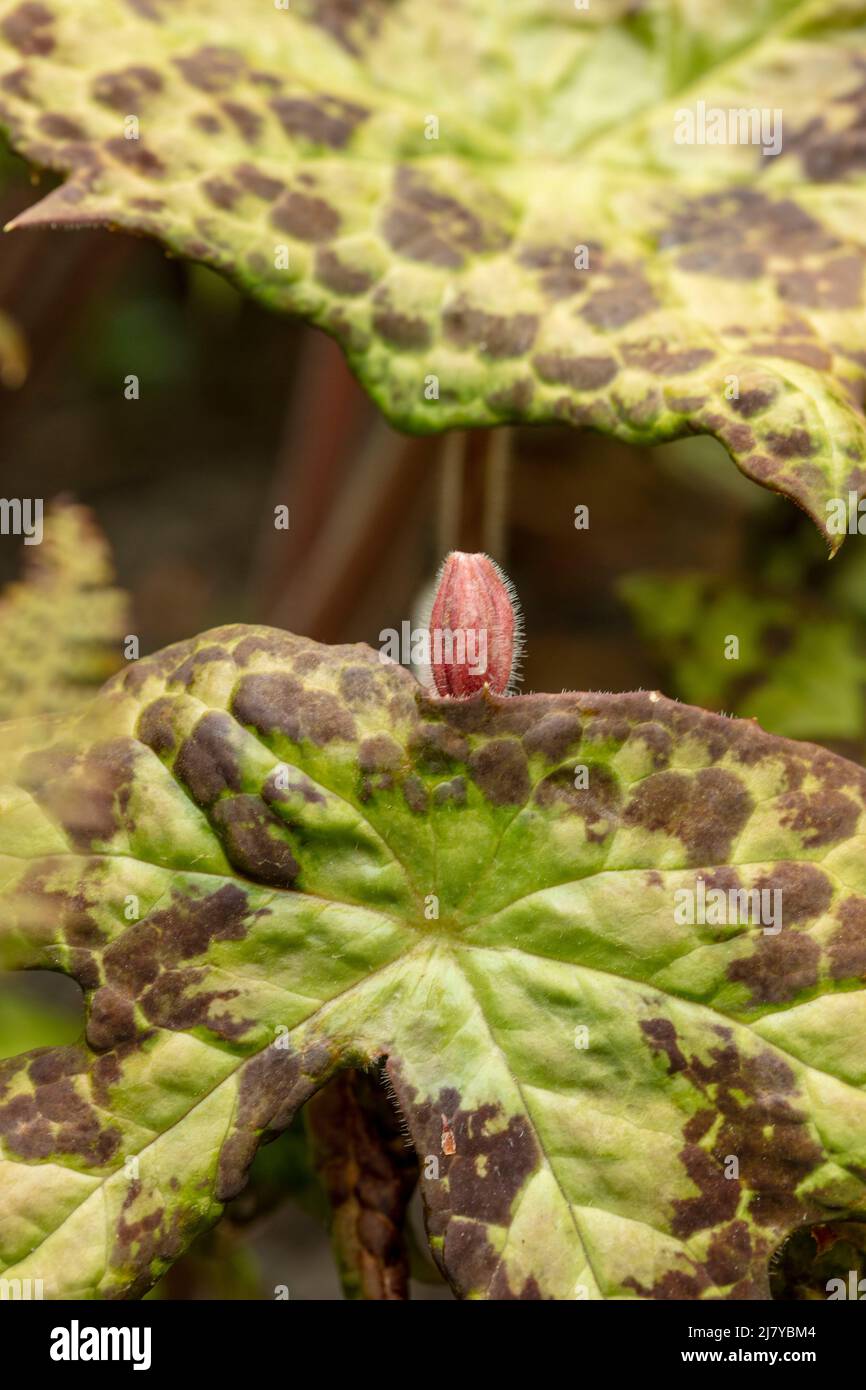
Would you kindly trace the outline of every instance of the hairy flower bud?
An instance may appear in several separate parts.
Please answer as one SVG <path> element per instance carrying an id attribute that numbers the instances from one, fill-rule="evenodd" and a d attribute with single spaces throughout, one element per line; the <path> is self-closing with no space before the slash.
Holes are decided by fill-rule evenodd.
<path id="1" fill-rule="evenodd" d="M 470 554 L 457 551 L 449 553 L 441 569 L 429 619 L 430 673 L 433 686 L 440 696 L 467 697 L 487 686 L 496 694 L 508 693 L 516 674 L 522 643 L 522 628 L 519 608 L 513 586 L 496 563 L 483 553 Z"/>

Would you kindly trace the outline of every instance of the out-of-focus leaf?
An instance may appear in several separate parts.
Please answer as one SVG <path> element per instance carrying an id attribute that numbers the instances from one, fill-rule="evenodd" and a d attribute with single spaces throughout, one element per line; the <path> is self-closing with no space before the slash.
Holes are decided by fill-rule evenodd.
<path id="1" fill-rule="evenodd" d="M 687 701 L 758 720 L 765 729 L 787 736 L 836 743 L 860 757 L 866 756 L 866 632 L 861 619 L 818 600 L 811 601 L 785 594 L 777 595 L 698 574 L 667 577 L 651 574 L 628 576 L 619 586 L 638 628 L 666 675 L 671 693 Z M 738 641 L 736 650 L 729 644 L 732 637 Z"/>
<path id="2" fill-rule="evenodd" d="M 259 1300 L 264 1297 L 262 1276 L 256 1260 L 249 1250 L 239 1243 L 232 1231 L 224 1225 L 204 1233 L 146 1296 L 151 1299 L 184 1300 L 223 1300 L 242 1301 Z"/>
<path id="3" fill-rule="evenodd" d="M 24 338 L 19 328 L 8 314 L 0 313 L 0 384 L 7 389 L 15 389 L 22 385 L 26 377 L 29 364 L 29 356 Z"/>
<path id="4" fill-rule="evenodd" d="M 864 18 L 859 0 L 618 0 L 579 9 L 563 0 L 457 0 L 445 6 L 422 0 L 295 0 L 287 7 L 219 0 L 4 0 L 0 4 L 0 115 L 19 152 L 70 177 L 16 224 L 112 225 L 158 236 L 172 251 L 216 266 L 267 305 L 304 315 L 339 339 L 364 384 L 394 423 L 418 432 L 513 421 L 564 421 L 647 443 L 702 431 L 720 439 L 747 475 L 796 499 L 828 534 L 827 503 L 866 488 L 864 249 L 866 162 L 862 145 Z M 699 112 L 722 113 L 724 144 L 701 137 Z"/>
<path id="5" fill-rule="evenodd" d="M 34 999 L 24 998 L 9 990 L 4 978 L 0 975 L 0 1060 L 21 1052 L 39 1048 L 65 1045 L 74 1041 L 80 1029 L 71 1018 Z"/>
<path id="6" fill-rule="evenodd" d="M 114 586 L 114 572 L 108 545 L 86 508 L 62 503 L 47 510 L 44 520 L 44 537 L 41 544 L 23 545 L 23 579 L 8 586 L 0 595 L 0 718 L 10 718 L 41 713 L 62 713 L 82 703 L 121 664 L 123 635 L 128 631 L 128 603 L 125 594 Z"/>
<path id="7" fill-rule="evenodd" d="M 771 1266 L 771 1287 L 774 1298 L 783 1301 L 826 1301 L 829 1297 L 862 1299 L 863 1295 L 857 1287 L 866 1274 L 866 1221 L 833 1223 L 803 1228 L 792 1235 L 773 1259 Z"/>
<path id="8" fill-rule="evenodd" d="M 431 1248 L 457 1293 L 477 1298 L 769 1297 L 768 1257 L 799 1225 L 844 1219 L 866 1212 L 866 772 L 835 755 L 644 692 L 436 699 L 366 646 L 327 647 L 268 628 L 222 627 L 127 668 L 76 716 L 0 726 L 0 957 L 8 967 L 62 969 L 83 984 L 87 1008 L 86 1044 L 20 1055 L 0 1066 L 0 1267 L 9 1277 L 43 1277 L 48 1297 L 142 1294 L 242 1189 L 256 1148 L 338 1071 L 384 1063 L 419 1159 Z M 753 896 L 781 894 L 780 931 L 757 925 Z M 738 904 L 713 917 L 680 912 L 709 889 Z"/>

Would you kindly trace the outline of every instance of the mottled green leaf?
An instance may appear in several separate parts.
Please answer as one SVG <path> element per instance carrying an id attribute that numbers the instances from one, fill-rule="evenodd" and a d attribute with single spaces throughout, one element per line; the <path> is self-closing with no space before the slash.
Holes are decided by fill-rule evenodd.
<path id="1" fill-rule="evenodd" d="M 419 1160 L 432 1250 L 457 1292 L 470 1297 L 768 1297 L 768 1258 L 794 1228 L 866 1211 L 866 773 L 835 755 L 646 693 L 436 699 L 366 646 L 326 647 L 269 628 L 224 627 L 145 659 L 113 678 L 95 700 L 69 719 L 0 725 L 0 966 L 61 969 L 80 981 L 88 1003 L 85 1044 L 19 1056 L 0 1066 L 0 1268 L 8 1278 L 42 1277 L 48 1297 L 141 1294 L 242 1188 L 255 1148 L 340 1069 L 383 1064 Z M 676 893 L 711 889 L 781 892 L 784 924 L 774 935 L 735 913 L 722 924 L 681 925 Z"/>
<path id="2" fill-rule="evenodd" d="M 44 519 L 44 537 L 39 544 L 23 544 L 23 577 L 0 593 L 0 719 L 43 713 L 63 713 L 82 703 L 121 664 L 121 646 L 128 621 L 128 602 L 123 592 L 114 587 L 114 572 L 109 547 L 86 508 L 61 503 L 48 510 Z"/>
<path id="3" fill-rule="evenodd" d="M 17 224 L 107 224 L 156 235 L 175 252 L 217 266 L 269 306 L 304 315 L 340 340 L 363 383 L 395 423 L 418 432 L 519 420 L 566 421 L 638 441 L 660 441 L 698 430 L 719 437 L 747 475 L 798 500 L 826 532 L 827 502 L 864 489 L 866 322 L 863 312 L 864 220 L 864 16 L 860 0 L 637 0 L 578 8 L 564 0 L 456 0 L 445 6 L 418 0 L 292 0 L 291 7 L 207 0 L 0 0 L 0 115 L 20 152 L 70 177 Z M 736 116 L 733 144 L 677 143 L 682 111 L 697 113 L 699 102 L 709 111 L 766 113 L 764 144 L 742 143 Z"/>

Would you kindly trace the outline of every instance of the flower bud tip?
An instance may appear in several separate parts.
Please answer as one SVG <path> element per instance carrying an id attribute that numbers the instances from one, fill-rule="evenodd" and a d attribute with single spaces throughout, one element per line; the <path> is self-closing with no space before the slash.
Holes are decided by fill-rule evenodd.
<path id="1" fill-rule="evenodd" d="M 453 551 L 446 558 L 440 570 L 431 606 L 428 625 L 430 662 L 425 682 L 441 697 L 465 698 L 487 687 L 496 695 L 512 694 L 523 650 L 523 623 L 515 588 L 497 563 L 484 554 Z"/>

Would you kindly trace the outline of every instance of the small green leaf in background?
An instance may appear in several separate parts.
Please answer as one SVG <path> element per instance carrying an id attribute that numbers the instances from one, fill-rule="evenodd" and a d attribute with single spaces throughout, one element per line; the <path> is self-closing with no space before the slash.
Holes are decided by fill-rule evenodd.
<path id="1" fill-rule="evenodd" d="M 283 1129 L 316 1090 L 342 1071 L 383 1065 L 416 1152 L 432 1253 L 457 1294 L 470 1298 L 769 1298 L 769 1259 L 793 1230 L 866 1214 L 866 772 L 836 755 L 647 693 L 433 699 L 407 673 L 364 646 L 327 647 L 268 628 L 224 627 L 146 658 L 114 677 L 91 703 L 64 720 L 0 726 L 0 964 L 65 971 L 81 983 L 88 1007 L 85 1044 L 12 1058 L 0 1067 L 0 1269 L 10 1277 L 42 1277 L 48 1297 L 141 1296 L 243 1189 L 258 1143 Z M 707 889 L 782 894 L 777 932 L 736 916 L 684 922 L 674 905 Z"/>
<path id="2" fill-rule="evenodd" d="M 862 148 L 864 16 L 857 0 L 662 0 L 576 8 L 562 0 L 458 0 L 446 6 L 411 0 L 360 6 L 296 0 L 287 9 L 222 0 L 0 0 L 0 116 L 18 152 L 69 177 L 15 225 L 110 225 L 156 236 L 173 252 L 219 268 L 264 304 L 304 316 L 338 339 L 362 382 L 394 423 L 421 432 L 521 421 L 560 421 L 651 444 L 699 431 L 719 438 L 747 476 L 800 502 L 837 548 L 843 537 L 828 527 L 828 503 L 864 491 L 866 336 L 863 296 L 866 189 Z M 766 116 L 759 142 L 678 143 L 685 118 L 701 109 Z"/>
<path id="3" fill-rule="evenodd" d="M 834 745 L 851 756 L 866 760 L 866 640 L 862 615 L 840 593 L 807 597 L 768 585 L 749 585 L 696 573 L 667 576 L 647 573 L 627 576 L 618 587 L 648 648 L 664 675 L 665 685 L 672 695 L 714 709 L 755 719 L 770 732 Z M 731 634 L 739 639 L 739 653 L 736 660 L 725 658 L 726 640 Z"/>

